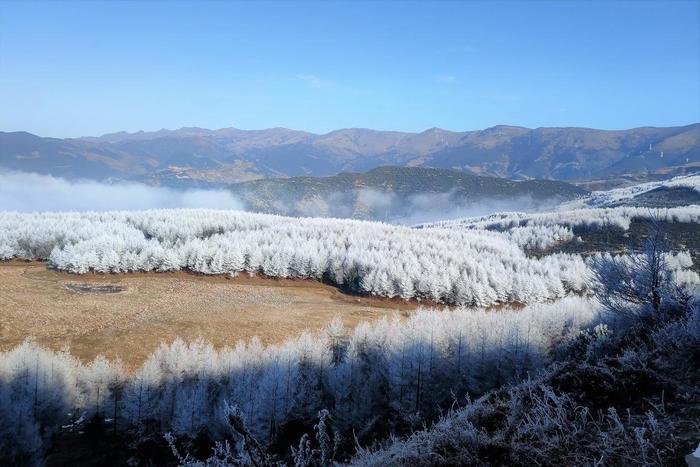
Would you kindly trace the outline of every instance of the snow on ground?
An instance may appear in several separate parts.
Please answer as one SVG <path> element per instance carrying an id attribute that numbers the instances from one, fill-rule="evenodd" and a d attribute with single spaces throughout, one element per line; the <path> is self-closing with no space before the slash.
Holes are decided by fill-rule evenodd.
<path id="1" fill-rule="evenodd" d="M 675 177 L 667 180 L 651 182 L 615 189 L 603 191 L 594 191 L 589 195 L 579 199 L 566 202 L 561 205 L 561 210 L 566 210 L 587 207 L 604 207 L 613 203 L 633 198 L 638 195 L 660 188 L 689 188 L 694 190 L 700 192 L 700 174 L 696 173 L 694 174 Z"/>

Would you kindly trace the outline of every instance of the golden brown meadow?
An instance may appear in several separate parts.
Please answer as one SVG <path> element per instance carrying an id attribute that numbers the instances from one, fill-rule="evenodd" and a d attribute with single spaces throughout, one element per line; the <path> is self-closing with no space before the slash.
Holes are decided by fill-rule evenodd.
<path id="1" fill-rule="evenodd" d="M 72 354 L 87 362 L 99 355 L 121 359 L 127 368 L 133 369 L 142 363 L 160 343 L 180 338 L 189 341 L 200 337 L 219 347 L 258 336 L 263 343 L 278 343 L 307 331 L 315 332 L 327 326 L 335 316 L 340 316 L 346 327 L 352 328 L 362 321 L 371 321 L 404 313 L 420 305 L 414 301 L 348 295 L 331 286 L 310 280 L 274 279 L 240 274 L 233 278 L 192 274 L 184 271 L 167 273 L 94 274 L 76 275 L 48 269 L 45 262 L 0 261 L 0 350 L 8 350 L 29 337 L 53 349 L 69 348 Z M 113 293 L 83 292 L 84 286 L 111 286 L 124 291 Z"/>

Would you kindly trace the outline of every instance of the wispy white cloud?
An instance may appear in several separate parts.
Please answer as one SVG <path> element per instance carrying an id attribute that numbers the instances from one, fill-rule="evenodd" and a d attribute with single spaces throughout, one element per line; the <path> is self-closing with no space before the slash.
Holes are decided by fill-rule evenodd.
<path id="1" fill-rule="evenodd" d="M 326 83 L 323 81 L 317 76 L 313 74 L 298 74 L 297 73 L 296 78 L 305 82 L 314 87 L 320 87 Z"/>
<path id="2" fill-rule="evenodd" d="M 435 81 L 439 84 L 444 84 L 448 85 L 456 83 L 457 80 L 455 76 L 451 75 L 438 75 L 435 77 Z"/>

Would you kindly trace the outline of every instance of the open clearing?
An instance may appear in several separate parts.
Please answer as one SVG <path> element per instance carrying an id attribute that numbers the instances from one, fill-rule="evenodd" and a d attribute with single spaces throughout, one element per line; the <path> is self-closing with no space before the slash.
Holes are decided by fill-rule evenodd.
<path id="1" fill-rule="evenodd" d="M 217 346 L 233 345 L 239 340 L 257 336 L 265 343 L 275 343 L 300 334 L 306 330 L 315 331 L 324 327 L 336 316 L 340 316 L 347 327 L 414 309 L 419 305 L 415 302 L 345 295 L 334 287 L 309 280 L 272 279 L 240 275 L 234 278 L 197 275 L 185 272 L 169 273 L 93 274 L 77 275 L 48 270 L 44 262 L 0 262 L 0 350 L 9 350 L 29 336 L 54 350 L 69 346 L 72 354 L 87 362 L 98 355 L 121 359 L 127 368 L 135 368 L 162 342 L 170 342 L 178 337 L 188 341 L 201 337 Z"/>

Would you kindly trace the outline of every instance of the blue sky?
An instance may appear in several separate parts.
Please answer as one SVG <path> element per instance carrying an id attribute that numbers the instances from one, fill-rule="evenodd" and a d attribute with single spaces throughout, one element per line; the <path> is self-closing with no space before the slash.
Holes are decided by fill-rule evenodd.
<path id="1" fill-rule="evenodd" d="M 318 132 L 347 127 L 419 131 L 435 126 L 453 130 L 481 129 L 498 124 L 536 126 L 580 126 L 614 129 L 648 125 L 665 126 L 700 122 L 700 2 L 465 2 L 245 3 L 129 2 L 0 3 L 0 131 L 24 130 L 47 136 L 65 137 L 188 126 L 255 129 L 279 126 Z"/>

